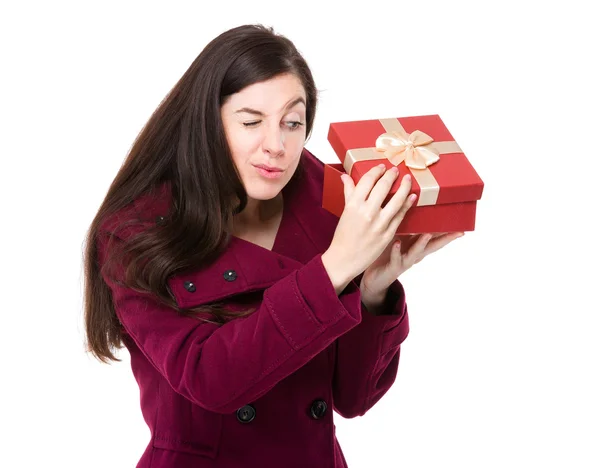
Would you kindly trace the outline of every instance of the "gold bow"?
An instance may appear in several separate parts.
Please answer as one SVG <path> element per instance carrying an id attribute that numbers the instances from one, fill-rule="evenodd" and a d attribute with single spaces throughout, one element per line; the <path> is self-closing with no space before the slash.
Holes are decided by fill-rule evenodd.
<path id="1" fill-rule="evenodd" d="M 421 191 L 415 206 L 433 205 L 437 203 L 440 187 L 428 166 L 436 162 L 440 159 L 439 155 L 452 153 L 463 152 L 455 141 L 435 141 L 430 136 L 419 130 L 414 131 L 409 135 L 397 118 L 378 119 L 386 133 L 381 134 L 376 141 L 376 147 L 355 148 L 347 150 L 343 163 L 343 167 L 347 174 L 352 174 L 353 167 L 356 162 L 378 160 L 382 159 L 380 152 L 384 152 L 386 158 L 396 166 L 405 161 L 413 177 L 417 182 Z"/>
<path id="2" fill-rule="evenodd" d="M 427 134 L 419 130 L 413 131 L 410 135 L 402 129 L 395 131 L 387 132 L 380 135 L 376 141 L 376 150 L 380 152 L 384 152 L 385 157 L 396 166 L 404 161 L 406 166 L 415 169 L 424 169 L 440 160 L 439 153 L 433 146 L 426 147 L 435 141 Z"/>

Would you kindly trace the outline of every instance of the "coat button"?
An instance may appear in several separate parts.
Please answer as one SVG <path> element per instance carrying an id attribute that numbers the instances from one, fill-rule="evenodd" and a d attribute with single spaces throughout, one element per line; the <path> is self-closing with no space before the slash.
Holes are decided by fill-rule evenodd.
<path id="1" fill-rule="evenodd" d="M 325 414 L 327 409 L 327 405 L 325 401 L 321 399 L 316 399 L 312 404 L 310 410 L 310 414 L 313 419 L 321 419 Z"/>
<path id="2" fill-rule="evenodd" d="M 255 408 L 251 405 L 246 405 L 237 410 L 237 419 L 242 423 L 248 423 L 252 421 L 255 417 L 256 413 Z"/>
<path id="3" fill-rule="evenodd" d="M 190 281 L 185 281 L 184 284 L 184 288 L 189 292 L 195 292 L 196 290 L 196 288 L 194 284 Z"/>
<path id="4" fill-rule="evenodd" d="M 230 282 L 235 280 L 237 277 L 237 273 L 234 271 L 236 270 L 227 270 L 223 275 L 224 279 Z"/>
<path id="5" fill-rule="evenodd" d="M 165 224 L 165 217 L 163 216 L 157 216 L 155 220 L 156 224 L 161 225 Z"/>

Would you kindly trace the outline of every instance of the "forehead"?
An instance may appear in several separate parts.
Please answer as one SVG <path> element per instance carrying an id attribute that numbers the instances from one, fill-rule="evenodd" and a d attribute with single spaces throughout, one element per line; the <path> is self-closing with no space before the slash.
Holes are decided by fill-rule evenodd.
<path id="1" fill-rule="evenodd" d="M 294 75 L 286 74 L 264 81 L 255 83 L 230 96 L 223 105 L 230 108 L 249 107 L 269 113 L 285 110 L 285 106 L 301 97 L 306 101 L 306 93 L 301 81 Z M 299 103 L 294 106 L 295 109 L 304 108 L 304 103 Z"/>

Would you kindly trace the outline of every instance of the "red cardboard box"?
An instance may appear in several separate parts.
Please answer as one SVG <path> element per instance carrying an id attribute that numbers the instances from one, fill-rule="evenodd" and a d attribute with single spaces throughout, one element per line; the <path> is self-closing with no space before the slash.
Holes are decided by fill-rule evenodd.
<path id="1" fill-rule="evenodd" d="M 484 186 L 483 182 L 438 115 L 426 115 L 410 117 L 330 123 L 328 139 L 342 164 L 325 164 L 323 207 L 337 216 L 341 216 L 344 208 L 343 184 L 340 178 L 342 171 L 350 174 L 355 184 L 374 166 L 384 163 L 388 169 L 395 165 L 399 168 L 399 174 L 383 204 L 386 204 L 399 187 L 403 176 L 410 173 L 412 178 L 412 193 L 416 193 L 418 197 L 397 230 L 398 234 L 410 234 L 473 231 L 475 227 L 477 201 L 481 198 Z"/>

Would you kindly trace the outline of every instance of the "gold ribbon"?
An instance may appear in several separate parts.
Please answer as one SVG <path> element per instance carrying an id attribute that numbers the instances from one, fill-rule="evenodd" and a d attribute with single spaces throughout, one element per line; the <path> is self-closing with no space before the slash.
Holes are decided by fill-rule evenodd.
<path id="1" fill-rule="evenodd" d="M 408 134 L 397 118 L 379 119 L 386 132 L 377 138 L 375 147 L 352 149 L 347 151 L 345 157 L 343 165 L 346 173 L 350 174 L 355 162 L 382 159 L 382 155 L 396 166 L 404 162 L 413 177 L 418 183 L 421 189 L 420 195 L 415 206 L 435 205 L 439 194 L 440 187 L 428 166 L 440 160 L 440 154 L 463 152 L 455 141 L 435 142 L 430 136 L 418 130 Z"/>
<path id="2" fill-rule="evenodd" d="M 386 132 L 379 136 L 376 141 L 376 151 L 384 152 L 384 156 L 390 160 L 396 166 L 404 161 L 407 167 L 417 169 L 425 169 L 430 165 L 439 160 L 439 154 L 434 148 L 430 149 L 426 146 L 433 142 L 433 138 L 418 129 L 410 134 L 403 130 L 398 131 Z"/>

